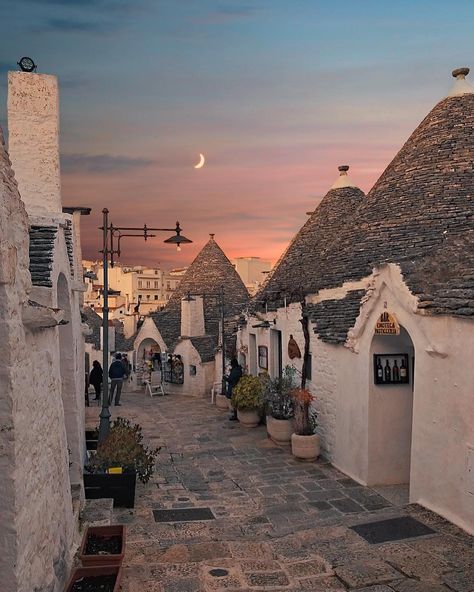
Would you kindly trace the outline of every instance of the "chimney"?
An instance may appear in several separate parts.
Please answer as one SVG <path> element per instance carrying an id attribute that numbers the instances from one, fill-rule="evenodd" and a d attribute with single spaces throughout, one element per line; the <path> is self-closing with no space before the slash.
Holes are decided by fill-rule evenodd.
<path id="1" fill-rule="evenodd" d="M 331 189 L 337 189 L 347 187 L 358 187 L 352 180 L 348 173 L 350 167 L 347 165 L 340 165 L 338 168 L 339 172 L 339 176 L 336 180 L 334 184 L 332 185 Z"/>
<path id="2" fill-rule="evenodd" d="M 54 76 L 29 72 L 8 72 L 8 149 L 21 197 L 29 216 L 50 216 L 60 215 L 62 211 L 60 186 L 59 145 L 59 99 L 57 78 Z"/>
<path id="3" fill-rule="evenodd" d="M 465 77 L 470 73 L 470 69 L 466 67 L 462 67 L 452 71 L 452 76 L 456 79 L 454 84 L 448 96 L 448 97 L 459 96 L 466 94 L 470 94 L 474 93 L 474 87 L 465 80 Z"/>
<path id="4" fill-rule="evenodd" d="M 205 335 L 204 308 L 202 296 L 187 296 L 181 300 L 181 337 L 196 337 Z"/>

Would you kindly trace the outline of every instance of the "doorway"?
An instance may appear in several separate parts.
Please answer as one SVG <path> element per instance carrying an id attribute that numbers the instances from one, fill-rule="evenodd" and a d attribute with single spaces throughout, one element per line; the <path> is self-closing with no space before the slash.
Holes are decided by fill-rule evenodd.
<path id="1" fill-rule="evenodd" d="M 257 356 L 256 335 L 251 333 L 249 335 L 249 374 L 255 376 L 257 375 Z"/>
<path id="2" fill-rule="evenodd" d="M 270 332 L 270 349 L 271 353 L 270 368 L 270 373 L 272 378 L 282 377 L 282 335 L 281 331 L 272 329 Z"/>
<path id="3" fill-rule="evenodd" d="M 409 484 L 410 476 L 414 389 L 414 346 L 409 333 L 401 326 L 399 335 L 374 335 L 370 350 L 370 363 L 368 419 L 368 482 L 372 485 L 386 485 Z"/>

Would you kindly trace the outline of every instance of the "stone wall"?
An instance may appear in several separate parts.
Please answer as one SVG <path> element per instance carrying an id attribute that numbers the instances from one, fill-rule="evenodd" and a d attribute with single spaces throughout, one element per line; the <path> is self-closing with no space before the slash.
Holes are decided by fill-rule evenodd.
<path id="1" fill-rule="evenodd" d="M 73 519 L 66 438 L 59 369 L 59 354 L 53 310 L 29 305 L 32 292 L 28 270 L 28 223 L 24 205 L 21 201 L 6 152 L 0 144 L 0 353 L 2 361 L 0 368 L 0 495 L 2 502 L 0 510 L 0 572 L 2 576 L 1 588 L 13 592 L 59 592 L 62 588 L 71 560 L 70 556 L 73 534 Z M 31 321 L 42 314 L 51 316 L 50 328 Z"/>

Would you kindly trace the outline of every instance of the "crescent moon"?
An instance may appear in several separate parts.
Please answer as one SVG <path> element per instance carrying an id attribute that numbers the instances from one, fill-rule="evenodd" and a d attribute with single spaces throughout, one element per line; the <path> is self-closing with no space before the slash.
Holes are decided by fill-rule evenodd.
<path id="1" fill-rule="evenodd" d="M 203 154 L 201 152 L 200 156 L 200 160 L 199 163 L 194 166 L 195 169 L 199 169 L 203 167 L 205 163 L 205 158 Z"/>

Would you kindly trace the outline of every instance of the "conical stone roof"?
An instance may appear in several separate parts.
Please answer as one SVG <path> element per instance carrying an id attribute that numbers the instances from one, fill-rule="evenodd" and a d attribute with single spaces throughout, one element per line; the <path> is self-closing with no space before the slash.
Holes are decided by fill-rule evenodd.
<path id="1" fill-rule="evenodd" d="M 311 261 L 309 252 L 299 257 L 304 267 L 300 272 L 300 277 L 312 276 L 304 281 L 305 293 L 315 293 L 324 288 L 334 288 L 348 281 L 355 281 L 370 275 L 374 267 L 387 263 L 399 264 L 408 287 L 420 297 L 420 306 L 433 313 L 474 317 L 474 95 L 471 91 L 449 96 L 438 103 L 420 124 L 384 172 L 348 222 L 341 225 L 333 241 Z M 278 285 L 292 285 L 287 277 L 296 277 L 292 269 Z M 309 221 L 301 231 L 306 232 Z"/>
<path id="2" fill-rule="evenodd" d="M 474 94 L 468 93 L 461 95 L 449 96 L 437 104 L 413 133 L 376 183 L 359 208 L 351 225 L 345 225 L 327 258 L 319 260 L 319 271 L 315 289 L 334 287 L 348 280 L 357 280 L 370 274 L 373 268 L 384 263 L 399 263 L 407 284 L 413 293 L 421 295 L 423 307 L 437 313 L 474 315 Z"/>
<path id="3" fill-rule="evenodd" d="M 152 315 L 157 326 L 169 349 L 173 348 L 180 336 L 181 328 L 181 301 L 187 294 L 204 295 L 204 310 L 206 335 L 215 336 L 217 342 L 220 314 L 219 299 L 210 295 L 218 295 L 222 287 L 224 288 L 225 308 L 225 315 L 230 325 L 230 320 L 241 314 L 249 299 L 249 294 L 243 282 L 230 261 L 214 239 L 214 234 L 196 257 L 186 272 L 163 311 Z"/>
<path id="4" fill-rule="evenodd" d="M 263 301 L 268 302 L 281 303 L 285 296 L 288 302 L 301 299 L 302 295 L 313 292 L 317 283 L 317 273 L 319 259 L 325 257 L 328 251 L 340 232 L 343 225 L 350 223 L 355 211 L 361 203 L 364 197 L 364 193 L 354 185 L 347 174 L 348 166 L 340 166 L 338 179 L 324 197 L 305 224 L 295 236 L 287 249 L 277 263 L 262 289 L 255 297 L 255 303 Z"/>

